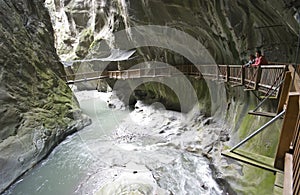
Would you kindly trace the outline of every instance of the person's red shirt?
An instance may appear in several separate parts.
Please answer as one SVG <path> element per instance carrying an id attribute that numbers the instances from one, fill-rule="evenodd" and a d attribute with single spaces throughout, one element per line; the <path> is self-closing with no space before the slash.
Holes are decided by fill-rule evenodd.
<path id="1" fill-rule="evenodd" d="M 255 63 L 253 64 L 252 65 L 252 66 L 267 65 L 268 63 L 268 62 L 264 56 L 261 56 L 255 59 Z"/>

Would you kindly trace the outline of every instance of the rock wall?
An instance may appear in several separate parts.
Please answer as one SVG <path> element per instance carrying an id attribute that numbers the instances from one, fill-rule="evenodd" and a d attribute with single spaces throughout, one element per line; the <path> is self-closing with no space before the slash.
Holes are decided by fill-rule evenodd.
<path id="1" fill-rule="evenodd" d="M 18 177 L 33 166 L 47 155 L 51 150 L 55 146 L 68 135 L 73 132 L 82 128 L 90 123 L 89 118 L 83 115 L 79 109 L 78 104 L 71 91 L 61 78 L 65 73 L 62 65 L 59 61 L 54 45 L 53 31 L 48 12 L 41 0 L 4 0 L 0 2 L 0 70 L 0 178 L 0 193 Z"/>
<path id="2" fill-rule="evenodd" d="M 250 92 L 245 92 L 243 87 L 234 87 L 236 88 L 229 87 L 227 91 L 226 112 L 222 112 L 229 130 L 230 139 L 224 143 L 224 146 L 221 150 L 235 146 L 235 145 L 268 122 L 271 118 L 256 116 L 248 114 L 248 110 L 253 110 L 259 103 L 258 99 Z M 274 191 L 275 175 L 271 172 L 225 157 L 219 157 L 215 152 L 213 160 L 220 178 L 224 178 L 234 190 L 236 194 L 276 194 Z M 247 152 L 255 158 L 259 155 L 274 158 L 276 154 L 278 141 L 282 124 L 282 120 L 278 120 L 237 149 Z M 277 100 L 267 100 L 258 111 L 266 112 L 276 112 L 277 104 Z"/>
<path id="3" fill-rule="evenodd" d="M 63 1 L 47 0 L 46 4 L 52 14 L 52 19 L 56 33 L 56 45 L 59 55 L 64 59 L 85 58 L 88 49 L 92 50 L 99 40 L 106 40 L 111 47 L 114 47 L 114 42 L 113 33 L 120 30 L 140 25 L 159 25 L 172 27 L 185 32 L 192 36 L 202 43 L 214 58 L 216 62 L 221 64 L 226 63 L 232 64 L 241 63 L 242 59 L 247 59 L 248 53 L 254 53 L 255 49 L 261 49 L 270 61 L 291 62 L 295 59 L 296 46 L 298 30 L 298 24 L 294 16 L 297 10 L 300 6 L 296 1 L 288 0 L 280 0 L 268 1 L 262 0 L 252 1 L 248 0 L 244 1 L 184 1 L 176 0 L 164 1 L 156 0 L 138 1 L 130 0 L 125 2 L 124 0 L 114 0 L 110 1 L 102 0 L 74 1 L 76 0 Z M 145 61 L 152 59 L 160 59 L 162 53 L 156 48 L 140 48 L 139 55 L 143 57 Z M 182 59 L 168 51 L 167 52 L 165 61 L 175 63 L 181 63 Z"/>
<path id="4" fill-rule="evenodd" d="M 284 0 L 268 1 L 259 0 L 255 1 L 248 0 L 244 1 L 175 1 L 164 2 L 157 0 L 149 1 L 130 1 L 129 14 L 134 19 L 130 20 L 132 25 L 145 24 L 167 25 L 184 31 L 196 38 L 207 48 L 217 63 L 224 63 L 235 64 L 240 62 L 250 52 L 254 53 L 255 48 L 260 48 L 271 61 L 285 61 L 294 60 L 295 48 L 295 44 L 298 31 L 298 25 L 296 21 L 293 17 L 295 11 L 292 4 L 288 4 Z M 300 5 L 293 5 L 296 7 Z"/>
<path id="5" fill-rule="evenodd" d="M 132 40 L 131 27 L 156 25 L 173 28 L 186 33 L 203 45 L 217 64 L 241 64 L 247 62 L 249 54 L 254 54 L 256 49 L 260 49 L 269 61 L 294 63 L 296 50 L 299 24 L 295 18 L 296 13 L 300 6 L 296 1 L 288 0 L 280 0 L 268 1 L 262 0 L 252 1 L 248 0 L 244 1 L 186 1 L 172 0 L 168 1 L 152 0 L 143 1 L 105 0 L 70 0 L 66 1 L 46 0 L 45 3 L 50 12 L 55 32 L 55 42 L 58 53 L 62 60 L 69 61 L 76 59 L 83 59 L 100 58 L 109 56 L 111 48 L 117 49 L 121 48 L 115 40 L 115 34 L 125 29 L 127 33 L 125 39 Z M 180 64 L 192 64 L 183 54 L 167 48 L 148 46 L 140 46 L 131 60 L 119 62 L 113 62 L 106 66 L 110 69 L 127 69 L 135 64 L 151 61 L 163 62 L 171 65 Z M 88 66 L 87 63 L 76 64 L 68 70 L 69 74 L 98 70 L 100 66 L 104 66 L 102 61 Z M 93 89 L 98 87 L 96 81 L 77 85 L 79 89 Z M 100 82 L 99 86 L 107 85 Z"/>

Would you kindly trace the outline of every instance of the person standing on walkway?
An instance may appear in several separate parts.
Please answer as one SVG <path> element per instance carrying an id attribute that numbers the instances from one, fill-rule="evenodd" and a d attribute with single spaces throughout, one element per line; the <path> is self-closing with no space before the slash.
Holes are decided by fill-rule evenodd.
<path id="1" fill-rule="evenodd" d="M 268 62 L 264 56 L 262 55 L 260 50 L 257 50 L 256 52 L 256 56 L 255 63 L 250 66 L 255 67 L 257 67 L 261 65 L 267 65 L 268 63 Z"/>
<path id="2" fill-rule="evenodd" d="M 252 54 L 249 55 L 249 61 L 242 67 L 249 67 L 253 64 L 255 63 L 255 56 Z"/>

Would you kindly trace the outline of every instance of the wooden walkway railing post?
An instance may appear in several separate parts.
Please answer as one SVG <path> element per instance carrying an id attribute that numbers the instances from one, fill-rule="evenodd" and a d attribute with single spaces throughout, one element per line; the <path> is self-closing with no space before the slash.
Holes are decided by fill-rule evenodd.
<path id="1" fill-rule="evenodd" d="M 230 67 L 228 64 L 226 67 L 226 82 L 229 82 L 230 80 Z"/>
<path id="2" fill-rule="evenodd" d="M 241 85 L 245 85 L 245 67 L 242 66 L 241 69 Z"/>
<path id="3" fill-rule="evenodd" d="M 275 163 L 274 166 L 279 169 L 282 170 L 284 169 L 284 165 L 285 153 L 289 153 L 291 143 L 293 139 L 294 132 L 296 129 L 298 121 L 299 107 L 299 98 L 300 94 L 296 92 L 290 92 L 289 95 L 288 102 L 284 119 L 283 123 L 280 137 L 277 152 L 275 159 Z"/>
<path id="4" fill-rule="evenodd" d="M 285 74 L 284 81 L 283 85 L 281 89 L 280 97 L 277 109 L 277 113 L 279 113 L 284 109 L 284 105 L 286 104 L 288 96 L 290 90 L 292 77 L 291 76 L 291 72 L 286 72 Z"/>
<path id="5" fill-rule="evenodd" d="M 262 70 L 260 66 L 259 66 L 257 70 L 256 76 L 254 89 L 257 90 L 258 89 L 261 78 Z"/>
<path id="6" fill-rule="evenodd" d="M 292 155 L 288 153 L 285 154 L 284 173 L 283 190 L 283 195 L 293 195 L 293 155 Z"/>

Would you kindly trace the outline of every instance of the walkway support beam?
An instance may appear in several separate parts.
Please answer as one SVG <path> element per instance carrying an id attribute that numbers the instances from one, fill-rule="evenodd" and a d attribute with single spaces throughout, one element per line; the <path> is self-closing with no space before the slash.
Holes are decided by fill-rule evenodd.
<path id="1" fill-rule="evenodd" d="M 282 112 L 277 115 L 261 127 L 257 130 L 251 134 L 239 143 L 232 148 L 231 147 L 230 152 L 234 151 L 236 149 L 245 143 L 256 135 L 262 131 L 267 127 L 270 125 L 282 116 L 285 112 L 285 110 L 282 111 Z"/>

